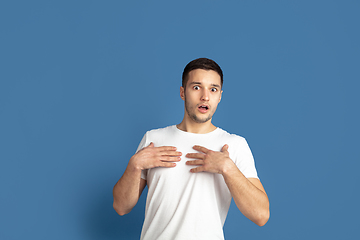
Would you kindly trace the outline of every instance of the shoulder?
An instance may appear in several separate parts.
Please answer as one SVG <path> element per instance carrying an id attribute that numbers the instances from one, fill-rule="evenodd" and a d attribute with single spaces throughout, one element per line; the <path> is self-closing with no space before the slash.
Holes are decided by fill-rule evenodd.
<path id="1" fill-rule="evenodd" d="M 146 135 L 150 137 L 151 136 L 157 136 L 161 135 L 168 134 L 174 131 L 174 129 L 175 125 L 171 125 L 173 126 L 168 126 L 163 128 L 153 129 L 146 132 Z"/>
<path id="2" fill-rule="evenodd" d="M 155 143 L 167 138 L 166 136 L 168 136 L 172 133 L 169 132 L 173 131 L 173 126 L 163 127 L 165 128 L 154 129 L 150 130 L 145 133 L 138 147 L 137 151 L 138 151 L 144 147 L 149 145 L 151 142 Z"/>
<path id="3" fill-rule="evenodd" d="M 230 133 L 225 130 L 224 130 L 220 128 L 218 128 L 218 131 L 219 137 L 224 138 L 226 138 L 226 140 L 231 142 L 238 143 L 242 143 L 246 142 L 245 138 L 239 135 Z"/>

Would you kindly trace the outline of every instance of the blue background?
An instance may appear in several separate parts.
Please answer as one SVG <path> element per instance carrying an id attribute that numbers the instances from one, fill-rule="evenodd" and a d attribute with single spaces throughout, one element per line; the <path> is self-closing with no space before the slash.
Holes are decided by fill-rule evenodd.
<path id="1" fill-rule="evenodd" d="M 212 123 L 228 131 L 246 137 L 253 152 L 260 177 L 270 198 L 271 216 L 268 224 L 261 228 L 249 221 L 232 205 L 224 228 L 226 239 L 352 239 L 359 235 L 358 230 L 360 209 L 359 180 L 359 94 L 360 66 L 359 1 L 208 1 L 1 1 L 0 9 L 0 239 L 139 239 L 144 214 L 145 194 L 130 214 L 121 217 L 112 209 L 112 187 L 121 176 L 143 135 L 147 130 L 179 123 L 183 116 L 183 103 L 179 96 L 182 70 L 189 61 L 199 57 L 215 59 L 224 70 L 224 94 Z"/>

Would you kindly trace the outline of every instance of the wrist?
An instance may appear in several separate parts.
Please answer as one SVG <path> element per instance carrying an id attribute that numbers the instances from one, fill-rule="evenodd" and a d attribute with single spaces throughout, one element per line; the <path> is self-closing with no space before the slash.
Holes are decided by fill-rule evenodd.
<path id="1" fill-rule="evenodd" d="M 131 156 L 128 166 L 133 171 L 142 171 L 143 169 L 142 167 L 134 156 L 132 158 Z"/>
<path id="2" fill-rule="evenodd" d="M 222 175 L 225 176 L 231 174 L 232 171 L 233 173 L 234 167 L 237 168 L 234 162 L 230 159 L 228 160 L 230 161 L 225 161 L 225 162 L 222 167 L 221 172 Z"/>

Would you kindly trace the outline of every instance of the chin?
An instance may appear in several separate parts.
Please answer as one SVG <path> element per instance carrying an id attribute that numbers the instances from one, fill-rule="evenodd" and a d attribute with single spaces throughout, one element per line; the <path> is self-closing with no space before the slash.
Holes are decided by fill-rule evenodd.
<path id="1" fill-rule="evenodd" d="M 206 117 L 200 118 L 195 115 L 196 116 L 192 116 L 191 119 L 195 121 L 197 123 L 205 123 L 211 120 L 212 119 L 212 115 L 210 115 Z"/>

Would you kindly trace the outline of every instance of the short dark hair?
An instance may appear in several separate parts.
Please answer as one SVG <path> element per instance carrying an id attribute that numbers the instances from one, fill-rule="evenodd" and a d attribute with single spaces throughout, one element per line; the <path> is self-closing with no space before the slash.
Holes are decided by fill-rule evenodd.
<path id="1" fill-rule="evenodd" d="M 185 67 L 182 76 L 182 87 L 184 87 L 185 89 L 188 80 L 188 76 L 190 71 L 198 69 L 211 70 L 212 70 L 218 73 L 221 79 L 221 88 L 223 84 L 223 74 L 222 70 L 218 64 L 214 61 L 210 59 L 206 58 L 199 58 L 189 62 Z"/>

